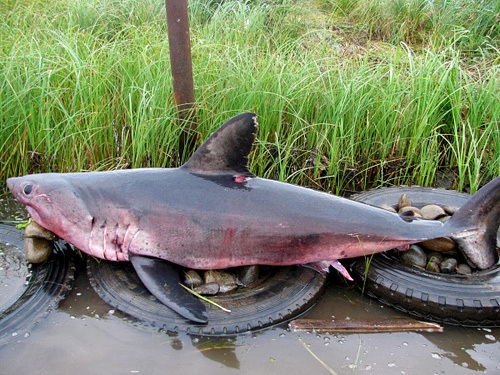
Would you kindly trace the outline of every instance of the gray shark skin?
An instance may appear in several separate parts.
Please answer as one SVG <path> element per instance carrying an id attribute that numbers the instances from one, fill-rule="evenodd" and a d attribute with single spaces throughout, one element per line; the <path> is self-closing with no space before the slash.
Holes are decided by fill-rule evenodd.
<path id="1" fill-rule="evenodd" d="M 481 188 L 447 223 L 416 219 L 329 194 L 286 183 L 256 177 L 247 169 L 248 158 L 257 130 L 256 114 L 244 113 L 232 118 L 219 128 L 193 155 L 186 164 L 178 168 L 152 168 L 99 172 L 39 174 L 7 179 L 7 184 L 14 197 L 23 204 L 36 222 L 86 253 L 99 258 L 116 261 L 131 261 L 146 285 L 151 292 L 157 279 L 161 278 L 161 272 L 154 271 L 159 259 L 194 269 L 217 269 L 256 264 L 280 266 L 291 265 L 309 265 L 319 270 L 327 270 L 329 265 L 340 259 L 369 255 L 433 238 L 452 236 L 472 263 L 482 270 L 497 262 L 496 235 L 500 219 L 500 177 Z M 206 321 L 205 313 L 199 311 L 187 319 L 201 322 Z M 178 297 L 165 297 L 167 305 Z M 156 290 L 155 297 L 163 294 Z"/>

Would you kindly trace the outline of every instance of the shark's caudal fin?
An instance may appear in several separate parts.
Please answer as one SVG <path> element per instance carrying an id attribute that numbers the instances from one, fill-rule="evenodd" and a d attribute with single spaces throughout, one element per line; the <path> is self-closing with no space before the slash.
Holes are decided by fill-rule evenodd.
<path id="1" fill-rule="evenodd" d="M 254 175 L 248 169 L 248 155 L 254 142 L 258 124 L 256 120 L 257 115 L 253 113 L 243 113 L 233 117 L 226 122 L 203 143 L 203 144 L 182 167 L 194 173 L 209 173 L 213 172 L 222 173 L 227 172 L 227 173 L 250 177 Z"/>
<path id="2" fill-rule="evenodd" d="M 495 264 L 498 260 L 498 252 L 496 248 L 497 234 L 500 222 L 500 177 L 497 177 L 479 190 L 470 198 L 466 204 L 459 209 L 444 226 L 459 230 L 459 232 L 451 236 L 458 244 L 464 254 L 477 268 L 482 269 L 488 268 Z"/>

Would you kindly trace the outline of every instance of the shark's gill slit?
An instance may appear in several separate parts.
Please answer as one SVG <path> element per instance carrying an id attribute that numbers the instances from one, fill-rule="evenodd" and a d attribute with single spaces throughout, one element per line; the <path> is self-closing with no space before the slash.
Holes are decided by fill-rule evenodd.
<path id="1" fill-rule="evenodd" d="M 110 240 L 110 246 L 112 246 L 117 254 L 121 252 L 121 247 L 118 230 L 119 230 L 119 225 L 117 222 L 115 225 L 114 234 L 112 238 Z"/>
<path id="2" fill-rule="evenodd" d="M 113 248 L 110 246 L 108 246 L 107 235 L 107 228 L 108 230 L 107 222 L 105 219 L 104 222 L 102 226 L 103 230 L 102 239 L 102 243 L 103 253 L 107 261 L 108 260 L 116 260 L 116 259 L 113 255 Z"/>
<path id="3" fill-rule="evenodd" d="M 129 248 L 133 238 L 133 235 L 130 239 L 129 236 L 131 236 L 130 232 L 131 224 L 128 224 L 124 234 L 123 239 L 121 245 L 121 249 L 123 254 L 125 254 L 125 257 L 128 258 Z"/>
<path id="4" fill-rule="evenodd" d="M 94 232 L 95 224 L 95 217 L 92 217 L 91 222 L 91 227 L 88 239 L 88 244 L 87 246 L 90 250 L 92 245 L 92 240 Z"/>
<path id="5" fill-rule="evenodd" d="M 102 245 L 105 252 L 107 249 L 106 243 L 107 231 L 107 221 L 105 220 L 102 226 L 101 226 L 103 230 L 103 236 Z"/>

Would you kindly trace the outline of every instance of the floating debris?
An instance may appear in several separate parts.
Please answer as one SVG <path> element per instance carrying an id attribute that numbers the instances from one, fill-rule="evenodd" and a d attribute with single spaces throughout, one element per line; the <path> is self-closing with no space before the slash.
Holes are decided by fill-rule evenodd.
<path id="1" fill-rule="evenodd" d="M 294 332 L 298 332 L 303 331 L 319 333 L 366 333 L 389 332 L 406 332 L 410 331 L 419 332 L 443 332 L 443 327 L 436 323 L 423 322 L 408 318 L 403 318 L 399 319 L 370 319 L 356 320 L 352 319 L 338 320 L 327 320 L 301 319 L 293 320 L 290 324 L 290 329 Z"/>

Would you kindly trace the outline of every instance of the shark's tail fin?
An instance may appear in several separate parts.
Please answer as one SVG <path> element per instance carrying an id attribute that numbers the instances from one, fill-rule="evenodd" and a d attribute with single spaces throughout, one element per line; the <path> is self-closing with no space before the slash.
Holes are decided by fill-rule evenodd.
<path id="1" fill-rule="evenodd" d="M 466 204 L 459 209 L 444 226 L 459 230 L 457 233 L 451 236 L 458 244 L 464 254 L 470 262 L 480 269 L 485 269 L 490 267 L 498 261 L 498 252 L 496 247 L 497 239 L 497 234 L 500 223 L 500 177 L 497 177 L 479 190 L 470 198 Z"/>

